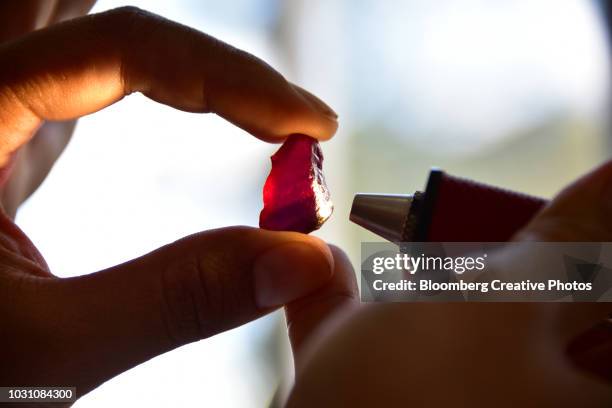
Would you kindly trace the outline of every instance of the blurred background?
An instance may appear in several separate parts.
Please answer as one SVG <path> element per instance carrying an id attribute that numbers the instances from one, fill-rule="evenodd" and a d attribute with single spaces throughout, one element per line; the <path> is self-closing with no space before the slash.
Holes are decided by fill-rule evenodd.
<path id="1" fill-rule="evenodd" d="M 343 247 L 358 265 L 360 242 L 380 239 L 347 221 L 354 192 L 410 193 L 424 186 L 430 166 L 439 166 L 452 173 L 550 198 L 565 184 L 610 156 L 612 146 L 605 134 L 609 71 L 606 37 L 597 4 L 587 0 L 428 1 L 324 0 L 237 0 L 221 2 L 209 0 L 141 1 L 99 0 L 93 12 L 131 4 L 204 31 L 263 58 L 289 78 L 323 98 L 339 113 L 341 126 L 336 137 L 323 145 L 326 177 L 337 209 L 331 219 L 316 235 Z M 258 141 L 214 116 L 175 111 L 135 94 L 119 103 L 80 121 L 74 138 L 42 187 L 22 208 L 16 221 L 39 247 L 57 276 L 81 275 L 124 262 L 195 231 L 237 224 L 257 226 L 263 183 L 270 167 L 269 156 L 279 147 Z M 78 402 L 77 407 L 137 406 L 164 407 L 170 406 L 261 407 L 269 403 L 280 383 L 290 378 L 291 362 L 280 312 L 253 323 L 161 356 L 111 380 Z"/>

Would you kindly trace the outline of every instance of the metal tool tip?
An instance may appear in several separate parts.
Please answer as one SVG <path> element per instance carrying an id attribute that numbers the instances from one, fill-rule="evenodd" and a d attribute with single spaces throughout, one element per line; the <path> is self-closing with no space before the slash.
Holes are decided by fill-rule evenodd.
<path id="1" fill-rule="evenodd" d="M 350 214 L 350 220 L 368 230 L 392 242 L 401 242 L 403 239 L 404 228 L 410 209 L 413 197 L 412 195 L 369 194 L 356 194 L 354 198 Z"/>

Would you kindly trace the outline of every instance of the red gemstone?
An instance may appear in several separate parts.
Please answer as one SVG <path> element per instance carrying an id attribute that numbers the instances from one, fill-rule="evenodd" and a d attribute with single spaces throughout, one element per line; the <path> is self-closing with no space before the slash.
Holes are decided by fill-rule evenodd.
<path id="1" fill-rule="evenodd" d="M 293 135 L 288 138 L 276 153 L 271 157 L 272 169 L 265 183 L 263 193 L 264 207 L 260 214 L 259 224 L 261 228 L 272 230 L 294 231 L 308 233 L 321 227 L 331 214 L 334 209 L 322 170 L 323 155 L 317 140 L 304 135 Z"/>

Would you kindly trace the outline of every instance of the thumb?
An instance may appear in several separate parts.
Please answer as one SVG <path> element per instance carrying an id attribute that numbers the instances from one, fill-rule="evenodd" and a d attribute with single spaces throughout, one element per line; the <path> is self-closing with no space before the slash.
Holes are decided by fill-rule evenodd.
<path id="1" fill-rule="evenodd" d="M 333 260 L 328 246 L 317 238 L 291 232 L 274 232 L 244 227 L 232 227 L 204 232 L 183 239 L 130 262 L 93 274 L 54 282 L 54 309 L 59 311 L 62 347 L 78 367 L 66 367 L 65 361 L 55 367 L 59 370 L 66 369 L 61 378 L 73 378 L 73 383 L 81 385 L 79 392 L 88 391 L 112 377 L 155 356 L 181 345 L 214 335 L 252 320 L 279 306 L 303 296 L 325 283 L 332 276 Z"/>
<path id="2" fill-rule="evenodd" d="M 332 332 L 351 314 L 359 307 L 359 292 L 354 270 L 347 255 L 338 247 L 331 245 L 330 249 L 334 257 L 334 269 L 333 277 L 323 286 L 303 297 L 286 305 L 285 309 L 289 338 L 293 352 L 296 371 L 299 371 L 308 360 L 311 354 L 328 335 Z"/>

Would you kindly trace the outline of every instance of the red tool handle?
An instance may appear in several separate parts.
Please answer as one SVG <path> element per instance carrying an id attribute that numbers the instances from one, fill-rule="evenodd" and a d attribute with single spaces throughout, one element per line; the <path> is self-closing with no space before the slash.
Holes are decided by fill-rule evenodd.
<path id="1" fill-rule="evenodd" d="M 435 168 L 430 174 L 419 219 L 417 224 L 415 241 L 452 242 L 506 242 L 520 229 L 527 224 L 540 209 L 546 204 L 546 200 L 461 178 L 450 175 Z"/>
<path id="2" fill-rule="evenodd" d="M 431 170 L 417 227 L 417 240 L 439 242 L 503 242 L 508 240 L 521 228 L 526 225 L 541 208 L 546 204 L 546 200 L 449 175 L 440 170 Z M 568 353 L 577 365 L 603 378 L 608 381 L 612 381 L 612 368 L 610 364 L 612 355 L 612 324 L 608 321 L 593 328 L 573 341 Z"/>

